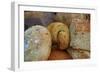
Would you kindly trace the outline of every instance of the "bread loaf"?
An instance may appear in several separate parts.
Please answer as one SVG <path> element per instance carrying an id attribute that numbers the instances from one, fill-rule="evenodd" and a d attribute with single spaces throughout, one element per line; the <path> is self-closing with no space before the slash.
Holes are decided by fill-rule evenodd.
<path id="1" fill-rule="evenodd" d="M 87 20 L 75 19 L 74 19 L 72 24 L 71 22 L 70 29 L 70 33 L 71 39 L 70 46 L 77 49 L 90 50 L 90 24 Z"/>
<path id="2" fill-rule="evenodd" d="M 67 48 L 69 44 L 69 30 L 67 26 L 67 25 L 64 24 L 60 22 L 54 22 L 50 24 L 49 24 L 48 28 L 51 33 L 53 43 L 58 45 L 58 47 L 62 50 Z"/>
<path id="3" fill-rule="evenodd" d="M 51 50 L 51 37 L 50 33 L 45 27 L 38 25 L 34 26 L 33 26 L 26 30 L 24 34 L 24 61 L 38 61 L 47 60 L 50 54 Z"/>

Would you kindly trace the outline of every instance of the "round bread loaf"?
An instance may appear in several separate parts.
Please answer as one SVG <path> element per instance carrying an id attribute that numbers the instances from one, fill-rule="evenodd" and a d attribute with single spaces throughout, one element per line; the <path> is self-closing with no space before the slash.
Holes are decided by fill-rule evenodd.
<path id="1" fill-rule="evenodd" d="M 67 26 L 67 25 L 64 24 L 60 22 L 56 22 L 49 24 L 48 28 L 51 33 L 53 43 L 55 44 L 56 43 L 58 45 L 59 49 L 63 49 L 62 50 L 67 48 L 69 44 L 69 30 Z"/>
<path id="2" fill-rule="evenodd" d="M 87 20 L 75 19 L 70 26 L 70 31 L 71 39 L 70 46 L 76 49 L 90 50 L 90 24 Z"/>
<path id="3" fill-rule="evenodd" d="M 52 50 L 50 55 L 48 59 L 51 60 L 61 60 L 72 59 L 72 58 L 67 52 L 60 50 L 56 50 L 58 49 L 54 50 L 56 49 Z"/>
<path id="4" fill-rule="evenodd" d="M 36 61 L 47 60 L 50 54 L 51 50 L 51 37 L 50 33 L 45 27 L 38 25 L 34 26 L 33 26 L 26 30 L 24 34 L 24 61 Z"/>

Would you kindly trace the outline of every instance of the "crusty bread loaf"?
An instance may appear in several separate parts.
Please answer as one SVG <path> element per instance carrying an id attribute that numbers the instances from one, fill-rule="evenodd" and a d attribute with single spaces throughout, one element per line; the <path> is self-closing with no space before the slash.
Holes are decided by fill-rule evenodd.
<path id="1" fill-rule="evenodd" d="M 36 61 L 47 60 L 50 54 L 51 50 L 51 37 L 50 33 L 45 27 L 38 25 L 34 26 L 33 26 L 26 30 L 24 34 L 24 61 Z"/>
<path id="2" fill-rule="evenodd" d="M 74 19 L 70 26 L 70 33 L 71 39 L 70 46 L 74 48 L 79 49 L 90 50 L 90 24 L 87 20 L 75 19 Z"/>
<path id="3" fill-rule="evenodd" d="M 76 49 L 70 48 L 71 49 L 67 49 L 68 53 L 72 56 L 73 59 L 86 59 L 90 58 L 90 51 L 80 49 Z"/>
<path id="4" fill-rule="evenodd" d="M 67 25 L 64 24 L 60 22 L 54 22 L 50 24 L 49 24 L 48 28 L 51 33 L 53 43 L 56 43 L 61 50 L 62 48 L 62 50 L 67 48 L 69 44 L 69 30 L 67 26 Z"/>
<path id="5" fill-rule="evenodd" d="M 56 49 L 53 49 L 51 52 L 51 53 L 48 59 L 51 60 L 63 60 L 72 59 L 72 58 L 67 52 L 60 50 Z"/>

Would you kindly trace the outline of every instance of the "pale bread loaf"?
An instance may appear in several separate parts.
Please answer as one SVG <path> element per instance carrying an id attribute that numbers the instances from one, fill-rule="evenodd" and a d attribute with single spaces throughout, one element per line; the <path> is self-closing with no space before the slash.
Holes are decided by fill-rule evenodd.
<path id="1" fill-rule="evenodd" d="M 77 19 L 72 22 L 74 23 L 71 23 L 70 28 L 70 33 L 71 39 L 70 46 L 74 48 L 79 49 L 90 50 L 90 25 L 88 21 L 79 19 Z"/>
<path id="2" fill-rule="evenodd" d="M 33 26 L 26 30 L 24 34 L 24 61 L 36 61 L 47 60 L 50 54 L 51 50 L 51 37 L 50 33 L 45 27 L 38 25 L 34 26 Z"/>

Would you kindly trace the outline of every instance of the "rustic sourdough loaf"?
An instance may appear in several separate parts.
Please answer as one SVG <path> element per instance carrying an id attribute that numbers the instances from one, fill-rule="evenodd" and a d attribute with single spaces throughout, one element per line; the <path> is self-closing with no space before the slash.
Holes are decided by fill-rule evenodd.
<path id="1" fill-rule="evenodd" d="M 50 33 L 45 27 L 38 25 L 34 26 L 33 26 L 26 30 L 24 34 L 24 61 L 34 61 L 47 60 L 50 54 L 51 50 L 51 37 Z"/>
<path id="2" fill-rule="evenodd" d="M 52 39 L 53 44 L 57 44 L 59 48 L 59 49 L 63 50 L 67 48 L 68 48 L 69 42 L 69 31 L 68 26 L 63 23 L 59 22 L 54 22 L 48 25 L 48 30 L 50 31 Z"/>
<path id="3" fill-rule="evenodd" d="M 70 46 L 77 49 L 90 50 L 90 24 L 88 20 L 83 20 L 85 19 L 81 20 L 83 19 L 73 19 L 73 20 L 70 26 L 70 35 L 71 37 Z"/>

